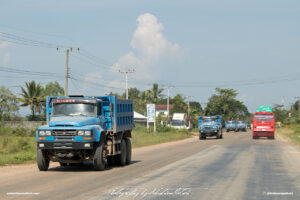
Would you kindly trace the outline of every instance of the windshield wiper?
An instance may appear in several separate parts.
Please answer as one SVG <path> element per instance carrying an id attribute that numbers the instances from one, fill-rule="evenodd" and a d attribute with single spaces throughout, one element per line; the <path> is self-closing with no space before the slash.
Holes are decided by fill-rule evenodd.
<path id="1" fill-rule="evenodd" d="M 88 115 L 80 113 L 72 113 L 68 115 L 75 116 L 88 116 Z"/>
<path id="2" fill-rule="evenodd" d="M 57 114 L 59 115 L 54 115 L 57 116 L 71 116 L 67 114 Z"/>

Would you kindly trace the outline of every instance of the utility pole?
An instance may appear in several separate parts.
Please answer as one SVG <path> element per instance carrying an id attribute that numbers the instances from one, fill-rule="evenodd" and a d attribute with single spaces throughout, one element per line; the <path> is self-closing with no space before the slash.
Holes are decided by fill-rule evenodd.
<path id="1" fill-rule="evenodd" d="M 169 118 L 169 102 L 170 90 L 170 86 L 168 86 L 168 90 L 167 99 L 167 121 Z"/>
<path id="2" fill-rule="evenodd" d="M 190 100 L 191 96 L 188 96 L 188 118 L 190 115 Z"/>
<path id="3" fill-rule="evenodd" d="M 169 106 L 170 106 L 169 102 L 170 98 L 170 88 L 174 87 L 173 86 L 169 86 L 171 85 L 167 86 L 167 122 L 169 119 L 169 114 L 170 110 Z"/>
<path id="4" fill-rule="evenodd" d="M 124 71 L 119 70 L 119 73 L 124 74 L 125 74 L 125 85 L 126 99 L 128 99 L 128 75 L 129 73 L 133 73 L 136 71 L 133 69 L 129 69 Z"/>
<path id="5" fill-rule="evenodd" d="M 191 96 L 188 96 L 188 119 L 189 127 L 191 127 L 190 118 L 190 102 Z"/>
<path id="6" fill-rule="evenodd" d="M 63 50 L 59 50 L 59 48 L 57 48 L 57 51 L 60 52 L 65 52 L 66 54 L 66 58 L 65 73 L 65 91 L 64 89 L 65 96 L 68 96 L 68 86 L 69 70 L 69 53 L 71 52 L 75 52 L 72 48 L 67 48 Z M 79 48 L 77 48 L 76 52 L 80 52 L 79 51 Z"/>

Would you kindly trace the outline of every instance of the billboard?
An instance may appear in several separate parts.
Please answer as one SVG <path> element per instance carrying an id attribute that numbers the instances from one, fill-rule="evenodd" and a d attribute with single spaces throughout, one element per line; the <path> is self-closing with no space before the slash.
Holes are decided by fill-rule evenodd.
<path id="1" fill-rule="evenodd" d="M 155 120 L 155 104 L 147 104 L 147 121 L 150 122 L 154 122 Z"/>

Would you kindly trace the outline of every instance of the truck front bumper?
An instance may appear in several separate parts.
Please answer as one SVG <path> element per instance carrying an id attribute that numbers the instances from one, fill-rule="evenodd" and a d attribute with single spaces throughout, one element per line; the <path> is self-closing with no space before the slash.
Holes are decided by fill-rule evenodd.
<path id="1" fill-rule="evenodd" d="M 62 142 L 64 141 L 56 142 L 58 141 L 52 142 L 47 141 L 43 142 L 39 141 L 38 143 L 37 141 L 37 148 L 42 149 L 58 149 L 56 150 L 65 149 L 93 149 L 94 145 L 94 143 L 92 142 L 68 142 L 70 141 Z"/>
<path id="2" fill-rule="evenodd" d="M 216 131 L 204 131 L 206 130 L 198 132 L 202 135 L 200 136 L 216 136 L 218 132 Z"/>

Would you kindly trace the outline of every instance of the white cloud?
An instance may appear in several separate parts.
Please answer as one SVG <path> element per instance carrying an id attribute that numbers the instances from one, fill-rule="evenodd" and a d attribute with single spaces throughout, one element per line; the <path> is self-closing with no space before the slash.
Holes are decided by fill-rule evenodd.
<path id="1" fill-rule="evenodd" d="M 91 73 L 85 75 L 85 80 L 82 85 L 81 91 L 85 91 L 84 94 L 94 91 L 91 95 L 95 95 L 95 88 L 97 89 L 96 94 L 104 94 L 110 92 L 110 91 L 122 93 L 125 91 L 125 75 L 117 72 L 120 70 L 131 69 L 135 70 L 134 74 L 129 74 L 129 88 L 134 86 L 131 81 L 133 77 L 136 80 L 153 80 L 160 71 L 162 66 L 158 63 L 167 59 L 175 60 L 182 57 L 182 52 L 180 46 L 177 44 L 171 43 L 162 33 L 164 26 L 158 22 L 157 17 L 151 14 L 147 13 L 140 15 L 137 19 L 137 27 L 130 42 L 131 50 L 119 58 L 117 62 L 110 68 L 111 70 L 101 74 L 99 72 Z M 91 81 L 97 84 L 91 85 Z"/>
<path id="2" fill-rule="evenodd" d="M 160 68 L 155 64 L 158 64 L 160 60 L 171 57 L 173 61 L 175 58 L 179 58 L 181 55 L 180 45 L 172 43 L 164 36 L 162 32 L 164 28 L 162 24 L 158 22 L 157 17 L 150 13 L 146 13 L 141 15 L 137 19 L 137 27 L 134 33 L 130 44 L 132 51 L 119 58 L 118 62 L 113 65 L 112 70 L 116 71 L 120 69 L 134 68 L 136 72 L 135 73 L 135 77 L 139 79 L 147 79 L 155 77 L 155 72 Z"/>
<path id="3" fill-rule="evenodd" d="M 2 62 L 4 65 L 8 64 L 8 63 L 10 60 L 10 53 L 8 52 L 6 53 L 5 53 L 3 57 Z"/>

